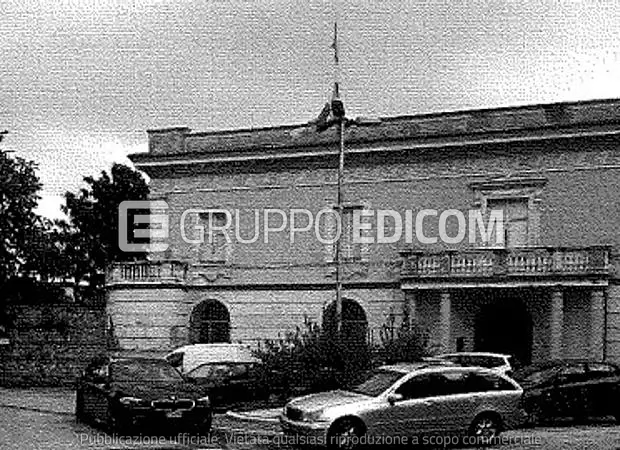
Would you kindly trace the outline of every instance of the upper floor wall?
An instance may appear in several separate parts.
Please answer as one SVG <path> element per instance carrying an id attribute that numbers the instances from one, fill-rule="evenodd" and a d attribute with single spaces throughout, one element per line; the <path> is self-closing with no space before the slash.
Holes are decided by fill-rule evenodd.
<path id="1" fill-rule="evenodd" d="M 374 128 L 379 138 L 348 141 L 342 197 L 348 211 L 365 209 L 371 229 L 363 236 L 377 240 L 377 210 L 395 211 L 405 223 L 411 210 L 412 224 L 403 223 L 401 239 L 394 243 L 352 245 L 345 241 L 346 258 L 370 262 L 398 260 L 398 252 L 405 244 L 425 251 L 482 246 L 478 233 L 474 242 L 469 240 L 469 228 L 461 242 L 456 242 L 461 227 L 455 214 L 448 216 L 444 234 L 453 238 L 447 242 L 441 237 L 441 212 L 458 209 L 467 219 L 470 211 L 480 211 L 486 219 L 490 210 L 499 209 L 505 213 L 504 245 L 527 246 L 572 246 L 611 245 L 618 248 L 620 239 L 616 224 L 620 218 L 620 141 L 616 135 L 620 133 L 620 111 L 615 102 L 586 103 L 468 113 L 408 119 L 365 126 L 365 134 Z M 176 137 L 177 144 L 159 144 L 151 132 L 151 153 L 134 157 L 137 166 L 151 175 L 151 197 L 165 199 L 170 206 L 170 250 L 155 257 L 240 265 L 283 264 L 323 264 L 334 259 L 334 246 L 319 241 L 317 231 L 325 238 L 334 227 L 324 215 L 320 226 L 291 236 L 290 220 L 293 209 L 308 210 L 314 221 L 323 209 L 337 204 L 337 146 L 329 141 L 329 136 L 315 133 L 314 148 L 287 147 L 285 158 L 255 146 L 245 146 L 253 133 L 242 132 L 226 145 L 216 147 L 217 138 L 210 135 L 183 136 L 186 131 L 170 130 L 160 133 Z M 196 226 L 223 219 L 198 212 L 184 215 L 184 227 L 180 226 L 183 214 L 189 210 L 220 209 L 230 211 L 234 217 L 228 232 L 232 242 L 216 241 L 214 245 L 190 243 L 183 236 L 195 239 Z M 288 227 L 265 238 L 265 210 L 284 210 Z M 400 142 L 391 131 L 395 122 L 420 130 L 422 125 L 439 130 L 432 136 L 442 141 L 414 138 L 401 129 Z M 437 216 L 428 215 L 421 223 L 421 236 L 438 239 L 435 244 L 421 242 L 414 226 L 420 210 L 437 210 Z M 267 212 L 272 229 L 282 225 L 282 215 Z M 395 223 L 388 217 L 385 233 L 389 236 L 395 232 Z M 298 228 L 308 224 L 306 214 L 297 213 Z M 247 241 L 258 231 L 258 239 L 251 243 L 238 243 L 237 235 Z M 173 154 L 197 152 L 178 159 Z"/>

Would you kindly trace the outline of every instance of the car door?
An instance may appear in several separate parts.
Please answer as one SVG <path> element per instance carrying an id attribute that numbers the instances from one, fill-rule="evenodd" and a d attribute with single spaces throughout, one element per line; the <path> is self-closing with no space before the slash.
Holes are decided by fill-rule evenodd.
<path id="1" fill-rule="evenodd" d="M 467 428 L 471 422 L 478 407 L 480 400 L 479 393 L 483 388 L 476 383 L 472 381 L 472 372 L 460 369 L 458 370 L 446 370 L 439 374 L 434 374 L 437 378 L 434 395 L 429 401 L 432 405 L 431 414 L 429 418 L 429 428 L 434 435 L 440 436 L 450 432 L 456 432 Z"/>
<path id="2" fill-rule="evenodd" d="M 552 402 L 557 412 L 557 417 L 567 417 L 580 418 L 585 416 L 585 409 L 587 393 L 587 377 L 585 364 L 581 363 L 571 363 L 563 366 L 557 374 L 552 391 Z"/>
<path id="3" fill-rule="evenodd" d="M 401 397 L 398 401 L 386 402 L 367 414 L 368 421 L 376 434 L 402 437 L 420 435 L 427 431 L 430 425 L 428 418 L 428 410 L 431 404 L 427 399 L 433 395 L 431 389 L 433 380 L 430 374 L 420 374 L 406 380 L 391 393 Z"/>
<path id="4" fill-rule="evenodd" d="M 556 413 L 554 401 L 555 399 L 553 394 L 556 383 L 556 376 L 562 367 L 556 366 L 551 367 L 536 370 L 526 376 L 522 379 L 520 379 L 520 383 L 524 390 L 523 397 L 523 404 L 528 414 L 537 420 L 543 420 L 548 418 L 555 417 Z"/>
<path id="5" fill-rule="evenodd" d="M 82 386 L 83 391 L 84 411 L 88 418 L 100 422 L 105 422 L 107 418 L 108 397 L 109 375 L 109 367 L 107 361 L 97 361 L 87 368 Z"/>
<path id="6" fill-rule="evenodd" d="M 589 416 L 600 416 L 613 415 L 617 414 L 619 409 L 618 404 L 619 397 L 618 396 L 619 391 L 620 375 L 617 368 L 613 365 L 601 362 L 591 362 L 587 364 L 587 379 L 585 408 Z"/>
<path id="7" fill-rule="evenodd" d="M 394 421 L 399 427 L 399 432 L 408 435 L 426 435 L 433 434 L 440 430 L 450 430 L 454 425 L 449 418 L 460 413 L 454 411 L 457 402 L 452 392 L 449 379 L 443 373 L 430 373 L 417 376 L 400 386 L 395 392 L 403 396 L 402 400 L 394 405 L 393 411 Z"/>
<path id="8" fill-rule="evenodd" d="M 213 404 L 217 406 L 225 403 L 228 395 L 230 395 L 229 385 L 230 377 L 230 368 L 228 364 L 214 363 L 207 363 L 199 366 L 188 373 L 186 378 L 201 386 L 204 393 L 209 395 Z"/>

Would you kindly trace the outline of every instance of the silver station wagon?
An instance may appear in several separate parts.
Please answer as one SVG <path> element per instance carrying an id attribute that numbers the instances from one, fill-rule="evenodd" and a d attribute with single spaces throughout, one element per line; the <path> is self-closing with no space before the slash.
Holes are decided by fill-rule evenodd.
<path id="1" fill-rule="evenodd" d="M 349 390 L 340 390 L 314 394 L 294 399 L 285 406 L 280 418 L 281 426 L 291 442 L 303 445 L 318 445 L 339 448 L 351 448 L 368 445 L 418 444 L 431 446 L 462 445 L 492 445 L 501 431 L 524 423 L 526 416 L 520 405 L 522 390 L 514 380 L 498 372 L 482 368 L 453 366 L 448 364 L 422 363 L 383 366 L 370 373 L 362 383 Z"/>

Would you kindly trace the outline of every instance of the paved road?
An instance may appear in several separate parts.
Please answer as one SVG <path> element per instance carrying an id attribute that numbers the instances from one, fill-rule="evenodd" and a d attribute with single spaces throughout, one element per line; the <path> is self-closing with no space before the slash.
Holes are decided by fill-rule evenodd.
<path id="1" fill-rule="evenodd" d="M 242 450 L 250 449 L 271 450 L 287 450 L 292 447 L 282 443 L 282 437 L 273 425 L 233 421 L 221 416 L 215 418 L 214 425 L 216 429 L 212 435 L 199 437 L 172 433 L 169 437 L 151 436 L 121 437 L 107 434 L 84 424 L 76 423 L 72 415 L 66 413 L 34 411 L 13 407 L 0 407 L 0 446 L 3 450 L 90 449 L 173 449 L 177 450 L 198 449 L 219 449 Z M 504 434 L 502 444 L 490 448 L 505 450 L 563 450 L 567 449 L 614 450 L 620 449 L 620 425 L 602 424 L 595 426 L 562 427 L 512 431 Z"/>

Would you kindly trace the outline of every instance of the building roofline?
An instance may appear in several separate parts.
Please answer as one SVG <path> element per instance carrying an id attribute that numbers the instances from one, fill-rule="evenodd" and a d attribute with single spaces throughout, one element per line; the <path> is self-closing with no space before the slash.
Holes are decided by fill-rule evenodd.
<path id="1" fill-rule="evenodd" d="M 348 151 L 367 152 L 434 148 L 516 142 L 526 142 L 579 137 L 598 137 L 616 135 L 620 133 L 620 99 L 593 100 L 453 111 L 399 116 L 370 120 L 349 121 L 345 134 Z M 131 160 L 141 166 L 187 163 L 192 161 L 204 164 L 244 160 L 266 160 L 311 157 L 331 152 L 340 139 L 335 126 L 322 132 L 317 132 L 313 121 L 305 124 L 270 127 L 202 132 L 191 132 L 190 128 L 178 127 L 149 131 L 149 152 L 129 155 Z"/>
<path id="2" fill-rule="evenodd" d="M 364 119 L 369 119 L 365 115 L 352 120 L 355 122 L 359 120 L 362 125 L 370 126 L 376 125 L 380 122 L 394 122 L 436 118 L 456 116 L 468 114 L 474 114 L 478 115 L 491 113 L 508 112 L 515 112 L 531 110 L 533 111 L 547 108 L 594 105 L 613 104 L 617 104 L 620 108 L 620 99 L 616 98 L 597 99 L 544 103 L 524 104 L 520 105 L 480 108 L 456 109 L 451 110 L 392 116 L 386 116 L 372 117 L 373 121 L 370 123 L 364 123 Z M 206 131 L 196 131 L 192 132 L 190 127 L 180 126 L 152 129 L 148 129 L 146 133 L 152 133 L 176 131 L 184 131 L 193 136 L 213 136 L 235 134 L 243 134 L 264 131 L 291 130 L 314 125 L 314 119 L 304 123 L 286 124 L 280 125 L 259 127 L 237 128 L 230 128 Z"/>
<path id="3" fill-rule="evenodd" d="M 281 151 L 272 153 L 232 154 L 207 152 L 201 153 L 189 153 L 162 155 L 153 155 L 146 153 L 138 153 L 129 155 L 130 160 L 140 169 L 151 167 L 174 166 L 181 166 L 197 164 L 219 164 L 231 162 L 264 161 L 282 159 L 295 159 L 337 155 L 337 149 L 326 147 L 320 148 L 299 147 L 305 150 L 294 152 L 286 151 L 286 148 L 276 149 Z M 433 141 L 429 142 L 416 142 L 369 147 L 352 146 L 346 150 L 348 154 L 397 152 L 399 151 L 435 149 L 523 142 L 535 142 L 564 139 L 582 138 L 587 137 L 594 138 L 620 136 L 620 128 L 615 130 L 592 132 L 560 133 L 547 135 L 502 137 L 474 136 L 470 139 Z"/>

